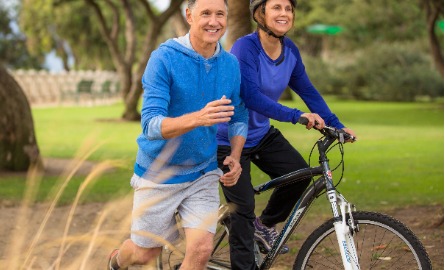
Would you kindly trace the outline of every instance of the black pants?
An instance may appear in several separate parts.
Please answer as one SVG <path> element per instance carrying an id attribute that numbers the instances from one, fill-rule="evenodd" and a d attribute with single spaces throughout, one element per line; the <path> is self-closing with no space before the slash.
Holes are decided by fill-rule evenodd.
<path id="1" fill-rule="evenodd" d="M 254 246 L 254 227 L 253 222 L 255 218 L 255 202 L 253 188 L 251 181 L 250 171 L 252 162 L 261 170 L 267 174 L 272 178 L 278 177 L 299 169 L 308 167 L 307 163 L 299 153 L 283 136 L 279 130 L 271 127 L 267 134 L 257 146 L 250 148 L 244 148 L 242 154 L 240 162 L 242 167 L 242 173 L 236 185 L 232 187 L 222 187 L 226 201 L 235 206 L 235 210 L 231 215 L 231 224 L 229 238 L 232 269 L 239 270 L 246 270 L 255 269 L 255 264 L 253 248 Z M 310 182 L 310 178 L 305 181 L 275 189 L 260 217 L 264 225 L 270 226 L 285 221 L 290 212 Z M 218 162 L 220 169 L 226 156 L 230 155 L 231 148 L 227 146 L 218 146 Z"/>

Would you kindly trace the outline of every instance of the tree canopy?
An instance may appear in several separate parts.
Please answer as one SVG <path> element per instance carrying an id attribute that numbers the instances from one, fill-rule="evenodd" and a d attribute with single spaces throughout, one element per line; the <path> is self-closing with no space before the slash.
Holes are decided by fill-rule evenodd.
<path id="1" fill-rule="evenodd" d="M 22 0 L 20 19 L 21 30 L 25 35 L 28 49 L 37 59 L 53 49 L 64 61 L 66 69 L 112 69 L 117 71 L 121 82 L 122 97 L 126 105 L 123 119 L 134 120 L 140 119 L 137 106 L 142 90 L 140 79 L 150 54 L 160 42 L 174 35 L 173 28 L 180 26 L 182 33 L 185 28 L 179 16 L 174 16 L 176 22 L 180 22 L 169 29 L 164 27 L 171 16 L 180 14 L 183 0 L 172 0 L 167 10 L 161 12 L 148 0 Z M 389 0 L 362 1 L 350 0 L 327 1 L 322 0 L 298 1 L 294 29 L 288 34 L 298 45 L 302 52 L 317 57 L 328 51 L 334 52 L 329 57 L 331 61 L 339 60 L 334 55 L 341 56 L 344 63 L 359 62 L 355 55 L 367 54 L 372 55 L 371 51 L 383 46 L 389 46 L 385 51 L 389 52 L 401 45 L 404 49 L 409 42 L 412 49 L 398 50 L 402 54 L 411 54 L 399 57 L 409 59 L 422 59 L 422 65 L 428 66 L 427 60 L 412 54 L 429 54 L 436 65 L 438 71 L 443 75 L 443 31 L 439 33 L 433 31 L 437 21 L 443 18 L 443 2 L 436 0 L 403 1 Z M 229 24 L 227 42 L 229 48 L 236 38 L 250 30 L 247 2 L 231 0 L 229 4 Z M 307 28 L 317 24 L 339 26 L 343 30 L 334 36 L 316 35 L 307 32 Z M 75 59 L 75 65 L 70 67 L 67 60 L 71 53 Z M 333 81 L 329 87 L 337 87 Z"/>
<path id="2" fill-rule="evenodd" d="M 24 0 L 20 20 L 22 29 L 30 38 L 28 45 L 38 51 L 54 48 L 63 55 L 66 43 L 70 46 L 76 59 L 76 68 L 83 67 L 107 68 L 112 65 L 119 75 L 122 95 L 125 105 L 125 110 L 122 117 L 127 120 L 140 120 L 140 114 L 136 109 L 142 92 L 141 77 L 151 53 L 156 47 L 164 26 L 169 18 L 173 16 L 184 0 L 171 0 L 167 9 L 162 12 L 157 11 L 148 0 L 85 0 L 81 1 L 59 0 Z"/>
<path id="3" fill-rule="evenodd" d="M 40 68 L 44 54 L 36 54 L 31 56 L 26 47 L 26 36 L 14 29 L 13 26 L 18 24 L 15 20 L 15 15 L 17 7 L 6 7 L 3 2 L 0 2 L 0 59 L 2 59 L 5 65 L 10 68 Z"/>

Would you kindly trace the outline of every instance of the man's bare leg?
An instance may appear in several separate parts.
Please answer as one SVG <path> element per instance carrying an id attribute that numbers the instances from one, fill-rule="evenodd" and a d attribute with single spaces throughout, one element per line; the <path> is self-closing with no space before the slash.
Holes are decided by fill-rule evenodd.
<path id="1" fill-rule="evenodd" d="M 213 248 L 213 240 L 214 234 L 207 231 L 196 229 L 185 228 L 186 244 L 186 250 L 185 257 L 180 269 L 183 270 L 194 270 L 205 269 Z"/>

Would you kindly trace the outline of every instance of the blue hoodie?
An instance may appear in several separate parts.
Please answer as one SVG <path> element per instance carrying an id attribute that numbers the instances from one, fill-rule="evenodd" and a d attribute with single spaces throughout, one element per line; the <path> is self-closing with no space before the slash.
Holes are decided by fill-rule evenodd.
<path id="1" fill-rule="evenodd" d="M 153 51 L 149 60 L 142 78 L 142 84 L 144 89 L 141 116 L 142 134 L 136 139 L 139 147 L 136 159 L 135 173 L 141 177 L 148 172 L 148 177 L 154 178 L 167 169 L 173 169 L 173 175 L 167 178 L 163 183 L 171 184 L 192 181 L 206 172 L 217 169 L 217 162 L 216 158 L 217 144 L 216 138 L 217 126 L 203 127 L 198 127 L 174 139 L 164 139 L 161 134 L 161 122 L 166 117 L 178 117 L 188 113 L 198 111 L 205 107 L 207 103 L 219 99 L 224 95 L 232 101 L 231 105 L 235 106 L 235 113 L 230 122 L 229 136 L 247 136 L 247 127 L 248 113 L 240 96 L 240 73 L 237 58 L 225 51 L 217 43 L 218 49 L 213 57 L 206 59 L 178 39 L 171 39 L 160 45 L 157 50 Z M 167 149 L 167 142 L 171 147 L 175 148 L 171 155 L 160 155 L 162 151 Z M 156 159 L 161 160 L 162 167 L 152 166 Z"/>

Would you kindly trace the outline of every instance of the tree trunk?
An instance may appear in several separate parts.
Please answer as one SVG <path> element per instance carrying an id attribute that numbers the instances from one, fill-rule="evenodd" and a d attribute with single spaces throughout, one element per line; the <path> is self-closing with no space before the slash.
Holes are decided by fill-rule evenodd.
<path id="1" fill-rule="evenodd" d="M 113 63 L 117 70 L 120 80 L 120 89 L 125 106 L 125 110 L 122 116 L 123 119 L 129 121 L 136 121 L 140 120 L 140 114 L 137 109 L 137 105 L 141 96 L 142 90 L 140 81 L 149 56 L 154 49 L 162 29 L 169 18 L 175 14 L 184 0 L 171 0 L 168 8 L 160 14 L 155 13 L 149 1 L 140 0 L 140 3 L 145 11 L 149 25 L 149 29 L 146 35 L 142 47 L 144 51 L 141 61 L 136 59 L 136 44 L 137 36 L 135 24 L 136 23 L 133 11 L 134 1 L 124 0 L 120 1 L 122 10 L 114 2 L 109 0 L 105 1 L 109 8 L 114 14 L 116 19 L 112 22 L 107 21 L 104 15 L 104 12 L 96 0 L 84 0 L 93 10 L 99 22 L 99 27 L 101 34 L 109 49 Z M 125 21 L 125 27 L 120 26 L 119 16 L 122 11 Z M 125 45 L 121 47 L 120 33 L 125 37 Z M 119 32 L 123 29 L 123 33 Z"/>
<path id="2" fill-rule="evenodd" d="M 434 0 L 424 0 L 423 2 L 426 15 L 428 31 L 428 36 L 431 49 L 431 52 L 435 66 L 443 78 L 444 78 L 444 58 L 435 30 L 436 22 L 440 14 L 441 14 L 443 18 L 444 10 L 444 6 L 442 1 Z"/>
<path id="3" fill-rule="evenodd" d="M 30 106 L 26 97 L 19 85 L 0 63 L 0 170 L 17 171 L 27 171 L 31 165 L 42 165 L 38 146 L 36 141 L 32 116 Z"/>
<path id="4" fill-rule="evenodd" d="M 226 50 L 230 50 L 234 42 L 239 38 L 245 35 L 250 33 L 252 30 L 252 26 L 250 13 L 249 6 L 249 1 L 230 0 L 228 1 L 229 9 L 228 24 L 228 28 L 227 39 L 224 46 Z"/>
<path id="5" fill-rule="evenodd" d="M 137 108 L 140 98 L 143 92 L 143 88 L 141 80 L 147 64 L 152 52 L 156 49 L 157 43 L 156 38 L 146 38 L 144 45 L 145 50 L 143 54 L 144 56 L 135 65 L 137 64 L 137 68 L 134 72 L 133 81 L 131 82 L 131 86 L 130 90 L 128 94 L 124 99 L 125 105 L 125 110 L 122 116 L 122 118 L 128 121 L 138 121 L 142 118 Z M 158 37 L 163 26 L 155 22 L 152 22 L 151 28 L 147 37 Z"/>
<path id="6" fill-rule="evenodd" d="M 315 57 L 320 57 L 323 51 L 323 40 L 321 36 L 317 35 L 310 35 L 302 31 L 295 34 L 297 35 L 292 37 L 296 39 L 297 41 L 297 36 L 298 38 L 299 44 L 298 42 L 298 47 L 300 51 L 304 52 L 309 55 Z"/>
<path id="7" fill-rule="evenodd" d="M 175 33 L 177 37 L 183 36 L 188 33 L 190 27 L 189 26 L 182 13 L 182 11 L 179 6 L 172 17 L 171 22 L 171 23 Z"/>

